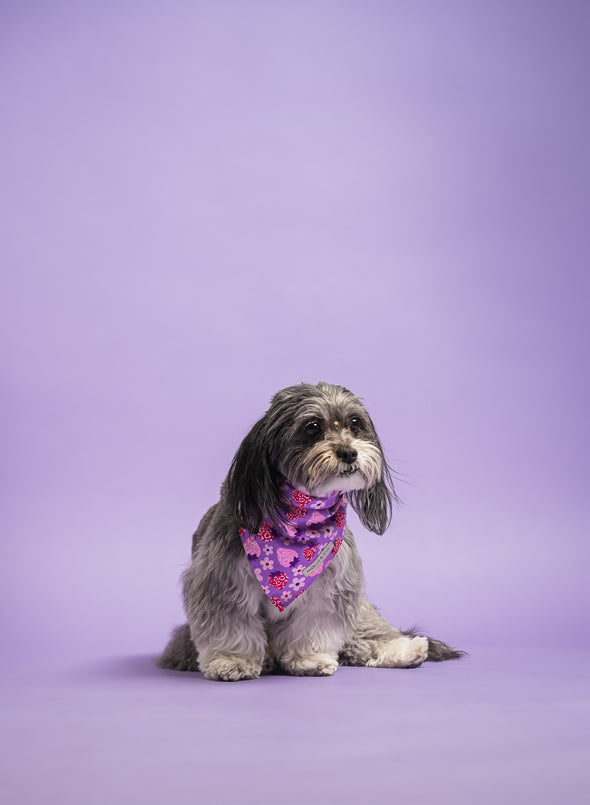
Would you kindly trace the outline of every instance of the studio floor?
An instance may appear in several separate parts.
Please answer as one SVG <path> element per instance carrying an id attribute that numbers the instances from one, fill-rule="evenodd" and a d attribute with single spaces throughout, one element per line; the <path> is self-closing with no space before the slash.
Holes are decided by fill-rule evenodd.
<path id="1" fill-rule="evenodd" d="M 550 650 L 478 647 L 461 661 L 427 665 L 411 671 L 341 667 L 333 678 L 294 678 L 275 676 L 239 683 L 212 683 L 200 676 L 159 670 L 153 665 L 154 656 L 123 656 L 71 662 L 66 668 L 4 668 L 2 690 L 1 753 L 3 801 L 12 805 L 39 803 L 66 805 L 259 805 L 265 803 L 324 805 L 353 804 L 448 805 L 585 805 L 590 802 L 590 651 L 563 649 L 552 643 Z"/>

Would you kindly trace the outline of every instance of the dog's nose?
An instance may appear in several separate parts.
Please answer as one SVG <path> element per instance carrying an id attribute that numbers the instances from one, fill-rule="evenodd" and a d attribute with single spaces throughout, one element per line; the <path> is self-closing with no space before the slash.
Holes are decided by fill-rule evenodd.
<path id="1" fill-rule="evenodd" d="M 349 447 L 343 447 L 338 449 L 336 454 L 338 458 L 348 464 L 353 464 L 358 456 L 358 453 L 356 449 Z"/>

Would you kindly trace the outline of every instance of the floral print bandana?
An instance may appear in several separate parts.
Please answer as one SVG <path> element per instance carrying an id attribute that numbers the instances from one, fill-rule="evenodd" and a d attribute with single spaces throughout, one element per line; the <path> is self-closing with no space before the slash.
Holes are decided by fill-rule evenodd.
<path id="1" fill-rule="evenodd" d="M 331 562 L 342 544 L 346 518 L 346 496 L 340 492 L 324 497 L 313 497 L 286 484 L 283 488 L 285 499 L 285 508 L 277 511 L 283 526 L 279 529 L 265 521 L 255 535 L 241 527 L 239 532 L 248 559 L 263 590 L 277 609 L 282 612 L 290 603 L 305 592 Z"/>

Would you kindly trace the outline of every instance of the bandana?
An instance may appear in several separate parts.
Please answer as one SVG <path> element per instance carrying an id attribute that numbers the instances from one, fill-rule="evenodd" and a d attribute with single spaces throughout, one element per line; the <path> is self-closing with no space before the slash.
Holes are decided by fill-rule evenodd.
<path id="1" fill-rule="evenodd" d="M 241 527 L 239 533 L 247 556 L 256 577 L 265 593 L 277 609 L 282 612 L 291 602 L 304 593 L 327 567 L 337 553 L 342 543 L 346 518 L 346 498 L 340 491 L 327 497 L 313 497 L 284 484 L 285 508 L 278 510 L 280 529 L 265 521 L 257 533 L 253 534 Z"/>

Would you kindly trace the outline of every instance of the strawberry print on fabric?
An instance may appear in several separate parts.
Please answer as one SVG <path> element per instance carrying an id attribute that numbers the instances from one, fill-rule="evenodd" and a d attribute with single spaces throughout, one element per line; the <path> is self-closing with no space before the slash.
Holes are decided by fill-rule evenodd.
<path id="1" fill-rule="evenodd" d="M 265 521 L 259 530 L 257 535 L 260 540 L 266 541 L 270 541 L 274 540 L 274 537 L 271 525 Z"/>
<path id="2" fill-rule="evenodd" d="M 341 492 L 323 498 L 313 497 L 286 484 L 283 486 L 284 506 L 277 511 L 277 522 L 274 526 L 266 520 L 255 535 L 242 528 L 238 530 L 245 554 L 262 589 L 280 613 L 297 598 L 301 596 L 331 563 L 342 544 L 346 519 L 346 496 Z"/>
<path id="3" fill-rule="evenodd" d="M 257 557 L 261 554 L 261 549 L 257 541 L 255 536 L 251 535 L 243 542 L 247 555 Z"/>
<path id="4" fill-rule="evenodd" d="M 339 528 L 343 528 L 345 524 L 346 516 L 345 512 L 343 511 L 339 511 L 335 513 L 334 519 L 337 527 Z"/>
<path id="5" fill-rule="evenodd" d="M 293 506 L 288 509 L 286 513 L 288 518 L 293 521 L 298 520 L 302 518 L 307 514 L 306 509 L 300 508 L 302 507 Z"/>
<path id="6" fill-rule="evenodd" d="M 280 590 L 284 589 L 288 582 L 289 578 L 285 572 L 281 572 L 273 575 L 268 578 L 269 584 L 276 589 Z"/>
<path id="7" fill-rule="evenodd" d="M 314 501 L 312 497 L 298 490 L 293 490 L 291 497 L 299 507 L 300 506 L 304 508 Z"/>
<path id="8" fill-rule="evenodd" d="M 292 549 L 284 548 L 277 548 L 277 558 L 280 564 L 284 567 L 290 567 L 294 565 L 298 560 L 299 555 L 297 551 Z"/>
<path id="9" fill-rule="evenodd" d="M 319 546 L 308 546 L 303 549 L 303 555 L 305 559 L 309 562 L 313 560 L 315 556 L 318 551 Z"/>

